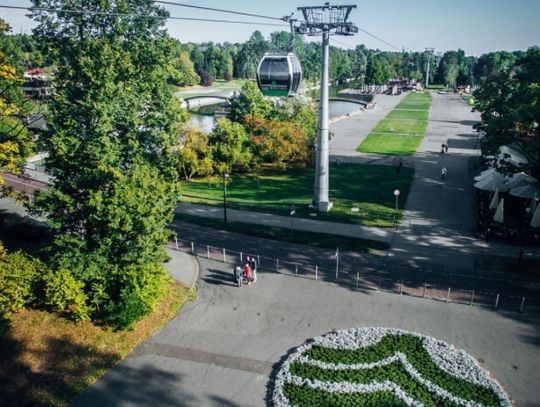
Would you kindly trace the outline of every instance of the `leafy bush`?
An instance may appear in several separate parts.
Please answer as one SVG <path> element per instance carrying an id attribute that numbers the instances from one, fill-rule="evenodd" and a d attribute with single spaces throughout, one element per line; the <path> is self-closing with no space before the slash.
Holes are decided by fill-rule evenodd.
<path id="1" fill-rule="evenodd" d="M 124 273 L 118 300 L 109 302 L 106 306 L 106 310 L 109 315 L 109 319 L 112 324 L 118 328 L 123 329 L 128 329 L 132 327 L 134 323 L 153 311 L 156 305 L 166 292 L 169 278 L 166 272 L 161 264 L 149 264 L 140 266 L 131 266 Z"/>
<path id="2" fill-rule="evenodd" d="M 0 316 L 8 317 L 11 313 L 16 312 L 32 301 L 36 299 L 40 278 L 46 267 L 39 260 L 29 257 L 21 252 L 17 252 L 9 254 L 2 250 L 0 256 Z"/>
<path id="3" fill-rule="evenodd" d="M 89 308 L 87 304 L 87 297 L 83 290 L 84 284 L 76 279 L 68 269 L 59 269 L 58 271 L 48 273 L 45 279 L 45 303 L 57 311 L 63 311 L 69 313 L 76 321 L 84 321 L 89 320 Z"/>

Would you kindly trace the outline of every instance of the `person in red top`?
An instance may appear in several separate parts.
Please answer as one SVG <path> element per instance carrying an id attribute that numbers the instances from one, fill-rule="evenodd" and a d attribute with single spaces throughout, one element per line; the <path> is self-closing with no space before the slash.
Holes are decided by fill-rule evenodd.
<path id="1" fill-rule="evenodd" d="M 248 285 L 252 284 L 251 283 L 252 275 L 252 271 L 250 266 L 249 263 L 246 263 L 244 271 L 244 276 L 248 282 Z"/>

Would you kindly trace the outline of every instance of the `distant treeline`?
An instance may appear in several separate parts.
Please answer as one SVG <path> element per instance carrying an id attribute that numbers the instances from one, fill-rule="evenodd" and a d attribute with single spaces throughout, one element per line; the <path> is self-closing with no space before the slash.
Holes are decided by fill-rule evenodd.
<path id="1" fill-rule="evenodd" d="M 242 43 L 184 43 L 175 39 L 170 40 L 170 50 L 169 81 L 172 85 L 185 86 L 200 84 L 207 86 L 212 84 L 215 79 L 230 80 L 234 78 L 254 78 L 259 61 L 265 52 L 289 51 L 290 33 L 283 31 L 271 33 L 267 40 L 259 31 L 255 31 L 247 41 Z M 366 48 L 364 45 L 357 45 L 355 49 L 345 49 L 334 46 L 330 47 L 330 59 L 329 74 L 332 80 L 338 81 L 353 78 L 369 84 L 383 84 L 389 79 L 401 76 L 424 82 L 428 55 L 426 52 L 392 52 Z M 487 76 L 513 66 L 518 58 L 524 55 L 525 51 L 507 52 L 503 51 L 484 54 L 479 57 L 467 56 L 463 50 L 457 50 L 431 56 L 430 82 L 454 87 L 458 85 L 478 85 Z M 10 35 L 11 45 L 8 51 L 13 60 L 18 61 L 20 67 L 40 67 L 56 65 L 59 53 L 42 50 L 33 36 L 26 34 Z M 309 81 L 316 82 L 320 74 L 321 45 L 317 42 L 308 42 L 299 36 L 295 36 L 293 50 L 298 56 L 302 65 L 304 78 Z"/>

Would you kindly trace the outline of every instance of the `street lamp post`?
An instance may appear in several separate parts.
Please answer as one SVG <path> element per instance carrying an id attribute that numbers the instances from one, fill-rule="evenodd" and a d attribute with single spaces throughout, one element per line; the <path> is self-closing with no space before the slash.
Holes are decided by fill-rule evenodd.
<path id="1" fill-rule="evenodd" d="M 229 176 L 229 174 L 224 172 L 223 175 L 223 200 L 224 220 L 225 225 L 227 222 L 227 198 L 226 181 Z"/>
<path id="2" fill-rule="evenodd" d="M 394 191 L 395 201 L 395 208 L 397 212 L 398 209 L 398 198 L 400 194 L 400 190 L 399 189 L 395 189 Z"/>

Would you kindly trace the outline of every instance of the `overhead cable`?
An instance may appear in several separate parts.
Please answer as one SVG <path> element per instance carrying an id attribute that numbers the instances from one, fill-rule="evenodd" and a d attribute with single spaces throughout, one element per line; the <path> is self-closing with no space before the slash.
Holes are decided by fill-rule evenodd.
<path id="1" fill-rule="evenodd" d="M 257 14 L 241 12 L 237 11 L 207 7 L 175 2 L 170 1 L 154 0 L 154 3 L 157 3 L 169 5 L 184 7 L 197 9 L 225 13 L 240 15 L 252 17 L 268 19 L 279 21 L 283 21 L 283 18 L 274 17 Z"/>
<path id="2" fill-rule="evenodd" d="M 109 16 L 132 17 L 159 18 L 163 18 L 161 16 L 146 14 L 136 14 L 122 13 L 81 10 L 65 9 L 60 9 L 37 7 L 24 7 L 18 6 L 0 5 L 0 8 L 25 10 L 32 11 L 38 11 L 62 13 L 73 14 L 81 14 L 98 15 Z M 276 26 L 280 26 L 282 27 L 286 24 L 269 23 L 250 21 L 215 19 L 168 16 L 167 19 L 175 20 L 194 21 L 219 23 L 242 24 L 253 25 Z"/>

